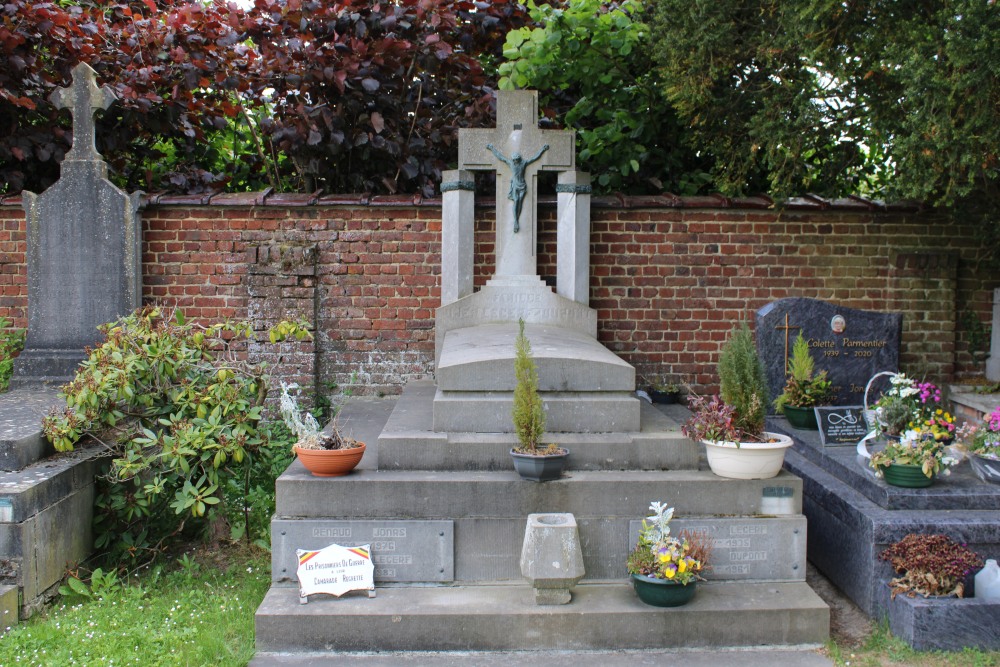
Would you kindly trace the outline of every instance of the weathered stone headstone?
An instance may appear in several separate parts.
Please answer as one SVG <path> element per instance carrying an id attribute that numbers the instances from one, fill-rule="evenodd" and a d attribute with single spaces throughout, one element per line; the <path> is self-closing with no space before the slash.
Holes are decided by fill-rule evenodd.
<path id="1" fill-rule="evenodd" d="M 756 312 L 756 335 L 757 349 L 764 364 L 772 400 L 781 393 L 785 384 L 788 360 L 796 337 L 801 332 L 809 344 L 817 372 L 826 369 L 834 389 L 833 405 L 858 405 L 863 403 L 865 387 L 871 377 L 880 371 L 896 371 L 898 367 L 902 320 L 902 315 L 897 313 L 882 313 L 842 307 L 819 300 L 806 298 L 786 298 L 771 303 Z"/>
<path id="2" fill-rule="evenodd" d="M 95 149 L 93 113 L 110 105 L 115 98 L 109 89 L 97 87 L 95 72 L 83 62 L 74 68 L 72 86 L 56 90 L 51 99 L 58 107 L 70 109 L 73 116 L 73 144 L 61 166 L 61 178 L 41 195 L 22 192 L 27 223 L 28 325 L 25 348 L 14 364 L 14 384 L 52 380 L 59 382 L 72 376 L 86 348 L 100 339 L 96 327 L 134 310 L 141 301 L 141 227 L 137 214 L 141 192 L 128 195 L 107 180 L 107 165 Z"/>

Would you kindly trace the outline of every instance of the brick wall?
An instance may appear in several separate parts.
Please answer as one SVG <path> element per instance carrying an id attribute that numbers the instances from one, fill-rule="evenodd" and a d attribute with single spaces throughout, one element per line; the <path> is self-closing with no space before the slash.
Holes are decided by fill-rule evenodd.
<path id="1" fill-rule="evenodd" d="M 976 229 L 905 209 L 888 210 L 852 199 L 832 204 L 812 199 L 796 200 L 779 212 L 760 200 L 653 198 L 594 198 L 592 232 L 591 305 L 598 310 L 599 339 L 645 374 L 672 374 L 703 390 L 714 389 L 717 353 L 733 323 L 774 299 L 792 296 L 820 298 L 855 308 L 903 312 L 902 367 L 944 381 L 972 370 L 958 338 L 957 315 L 969 306 L 988 321 L 993 290 L 1000 280 L 977 268 L 981 251 Z M 319 386 L 324 392 L 357 384 L 355 391 L 395 393 L 407 379 L 432 373 L 434 310 L 439 303 L 440 203 L 404 197 L 316 197 L 248 195 L 219 195 L 208 203 L 192 197 L 159 198 L 144 208 L 144 299 L 176 305 L 192 318 L 250 318 L 263 337 L 268 325 L 282 318 L 306 319 L 317 327 L 314 343 L 256 344 L 251 353 L 271 363 L 277 376 Z M 0 315 L 26 326 L 26 294 L 24 218 L 15 200 L 0 204 Z M 482 201 L 477 211 L 476 282 L 481 285 L 491 273 L 493 258 L 493 220 L 490 202 Z M 552 202 L 543 202 L 539 230 L 539 268 L 544 278 L 555 276 L 555 214 Z"/>

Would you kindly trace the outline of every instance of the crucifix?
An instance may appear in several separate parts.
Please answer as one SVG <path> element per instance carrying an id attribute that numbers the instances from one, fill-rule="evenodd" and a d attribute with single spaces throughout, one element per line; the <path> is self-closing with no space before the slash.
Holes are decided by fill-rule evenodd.
<path id="1" fill-rule="evenodd" d="M 57 108 L 69 109 L 72 115 L 73 127 L 71 150 L 65 156 L 65 160 L 103 160 L 97 152 L 94 137 L 94 112 L 106 109 L 117 99 L 110 88 L 97 86 L 96 73 L 87 63 L 80 62 L 72 71 L 72 82 L 69 87 L 55 89 L 50 98 Z"/>
<path id="2" fill-rule="evenodd" d="M 788 372 L 789 344 L 789 331 L 795 329 L 801 329 L 801 327 L 789 324 L 789 315 L 786 311 L 785 317 L 784 326 L 776 326 L 775 330 L 784 330 L 785 336 L 785 362 L 784 366 L 786 375 Z"/>
<path id="3" fill-rule="evenodd" d="M 496 170 L 496 271 L 493 279 L 530 278 L 537 281 L 537 196 L 536 191 L 537 173 L 541 170 L 564 172 L 575 169 L 575 132 L 563 130 L 543 130 L 538 128 L 537 91 L 501 91 L 498 96 L 497 127 L 493 129 L 459 129 L 459 170 Z"/>

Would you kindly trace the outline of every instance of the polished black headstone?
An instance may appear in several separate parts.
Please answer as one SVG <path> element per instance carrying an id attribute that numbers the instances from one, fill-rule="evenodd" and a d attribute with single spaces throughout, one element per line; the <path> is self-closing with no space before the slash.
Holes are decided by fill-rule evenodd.
<path id="1" fill-rule="evenodd" d="M 781 393 L 785 384 L 787 364 L 796 336 L 801 332 L 809 343 L 817 372 L 826 369 L 835 389 L 834 405 L 858 405 L 863 403 L 865 387 L 869 379 L 880 371 L 894 371 L 898 369 L 902 316 L 898 313 L 885 313 L 847 308 L 820 300 L 805 298 L 787 298 L 770 303 L 756 312 L 756 344 L 765 368 L 772 400 Z"/>

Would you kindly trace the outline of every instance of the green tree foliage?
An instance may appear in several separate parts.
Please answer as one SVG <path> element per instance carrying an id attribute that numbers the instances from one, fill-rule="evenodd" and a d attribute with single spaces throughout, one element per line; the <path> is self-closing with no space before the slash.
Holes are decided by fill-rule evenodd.
<path id="1" fill-rule="evenodd" d="M 530 343 L 524 332 L 524 321 L 519 319 L 519 332 L 515 340 L 515 387 L 513 395 L 512 417 L 516 434 L 521 445 L 520 451 L 527 453 L 535 453 L 545 428 L 545 416 L 542 402 L 538 392 L 538 376 L 536 366 L 531 356 Z"/>
<path id="2" fill-rule="evenodd" d="M 178 311 L 175 319 L 164 318 L 159 309 L 147 307 L 101 328 L 105 338 L 82 363 L 74 379 L 61 390 L 68 406 L 61 412 L 54 410 L 43 422 L 43 431 L 58 451 L 70 451 L 87 435 L 104 444 L 110 455 L 99 481 L 95 506 L 95 543 L 113 562 L 150 558 L 171 538 L 179 534 L 188 521 L 203 523 L 225 496 L 228 486 L 242 487 L 244 499 L 253 492 L 254 465 L 266 467 L 275 454 L 260 427 L 262 404 L 268 390 L 262 366 L 241 361 L 233 346 L 244 344 L 251 332 L 247 325 L 222 323 L 207 328 L 184 322 Z M 244 517 L 249 521 L 249 510 L 244 506 Z"/>
<path id="3" fill-rule="evenodd" d="M 642 0 L 609 3 L 601 0 L 573 0 L 541 6 L 529 1 L 529 12 L 536 25 L 508 32 L 503 54 L 506 60 L 499 67 L 501 89 L 532 88 L 540 90 L 542 104 L 563 126 L 577 130 L 580 167 L 594 174 L 596 188 L 603 191 L 656 192 L 666 190 L 681 194 L 694 194 L 708 183 L 708 173 L 701 168 L 702 160 L 683 142 L 684 130 L 671 106 L 659 97 L 663 85 L 657 69 L 650 66 L 648 55 L 651 37 Z"/>
<path id="4" fill-rule="evenodd" d="M 944 2 L 893 2 L 886 0 L 852 3 L 829 0 L 661 0 L 654 4 L 652 56 L 663 72 L 663 93 L 689 127 L 692 146 L 712 158 L 715 183 L 728 194 L 764 189 L 777 196 L 811 191 L 831 195 L 859 192 L 894 198 L 912 198 L 936 204 L 987 210 L 998 195 L 997 149 L 1000 144 L 1000 5 L 978 0 L 951 0 Z"/>
<path id="5" fill-rule="evenodd" d="M 88 61 L 122 101 L 100 116 L 96 139 L 119 184 L 131 189 L 199 191 L 224 187 L 259 189 L 265 185 L 312 190 L 431 193 L 454 152 L 455 131 L 459 126 L 489 123 L 491 84 L 476 56 L 497 52 L 507 27 L 522 25 L 526 17 L 521 5 L 504 0 L 481 4 L 468 0 L 400 0 L 396 2 L 288 0 L 258 0 L 247 10 L 221 0 L 151 0 L 133 1 L 85 0 L 76 3 L 12 0 L 0 6 L 0 191 L 42 190 L 58 177 L 58 163 L 70 145 L 69 117 L 47 100 L 55 86 L 68 85 L 70 69 L 80 60 Z"/>
<path id="6" fill-rule="evenodd" d="M 764 430 L 768 397 L 768 390 L 764 368 L 757 353 L 752 334 L 745 320 L 732 331 L 721 352 L 718 367 L 720 382 L 720 394 L 724 403 L 734 409 L 733 423 L 744 439 L 760 440 Z"/>

